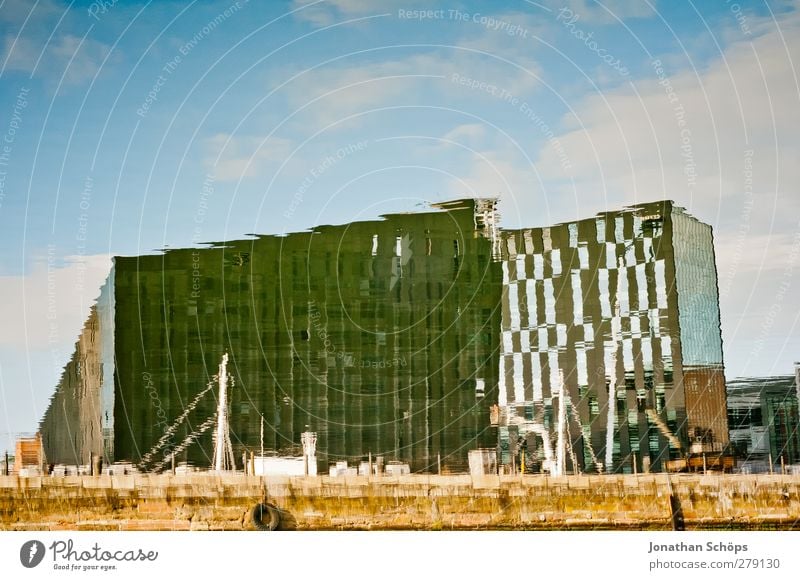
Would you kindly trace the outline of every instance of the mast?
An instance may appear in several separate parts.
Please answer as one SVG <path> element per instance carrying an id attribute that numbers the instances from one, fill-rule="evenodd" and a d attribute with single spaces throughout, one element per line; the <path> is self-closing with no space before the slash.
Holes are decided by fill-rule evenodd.
<path id="1" fill-rule="evenodd" d="M 215 436 L 214 467 L 214 471 L 222 471 L 235 469 L 235 464 L 230 436 L 228 415 L 227 390 L 229 380 L 227 370 L 228 354 L 225 353 L 219 366 L 219 375 L 218 373 L 219 387 L 218 405 L 217 416 L 217 426 Z"/>

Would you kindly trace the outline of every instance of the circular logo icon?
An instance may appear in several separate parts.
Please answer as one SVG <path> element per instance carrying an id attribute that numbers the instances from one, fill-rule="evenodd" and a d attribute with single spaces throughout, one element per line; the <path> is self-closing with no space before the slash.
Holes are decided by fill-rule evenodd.
<path id="1" fill-rule="evenodd" d="M 33 568 L 40 564 L 45 555 L 45 547 L 43 543 L 37 540 L 30 540 L 23 544 L 20 550 L 20 560 L 23 566 L 27 568 Z"/>

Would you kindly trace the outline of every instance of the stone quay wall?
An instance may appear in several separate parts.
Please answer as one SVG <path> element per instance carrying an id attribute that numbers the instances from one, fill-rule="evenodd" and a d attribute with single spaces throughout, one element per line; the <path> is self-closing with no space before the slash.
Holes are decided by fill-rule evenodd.
<path id="1" fill-rule="evenodd" d="M 479 477 L 413 475 L 397 477 L 257 477 L 234 474 L 199 473 L 184 475 L 155 475 L 36 477 L 0 476 L 0 530 L 254 530 L 251 515 L 253 507 L 264 499 L 281 510 L 281 530 L 436 530 L 507 529 L 511 530 L 672 529 L 669 495 L 673 493 L 680 501 L 687 529 L 800 529 L 800 475 L 670 475 L 625 475 L 548 477 L 540 475 Z"/>

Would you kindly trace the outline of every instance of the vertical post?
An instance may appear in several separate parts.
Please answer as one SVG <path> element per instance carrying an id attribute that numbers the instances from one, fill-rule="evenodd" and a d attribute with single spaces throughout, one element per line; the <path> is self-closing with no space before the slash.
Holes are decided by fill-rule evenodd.
<path id="1" fill-rule="evenodd" d="M 220 472 L 226 467 L 235 467 L 233 466 L 227 466 L 226 456 L 229 439 L 227 416 L 227 382 L 228 384 L 227 370 L 228 354 L 225 353 L 219 366 L 219 391 L 217 417 L 216 442 L 214 455 L 215 461 L 214 470 Z"/>
<path id="2" fill-rule="evenodd" d="M 8 451 L 5 451 L 4 464 L 4 475 L 8 476 L 9 474 L 9 458 Z"/>
<path id="3" fill-rule="evenodd" d="M 769 454 L 769 462 L 770 474 L 773 474 L 773 458 L 771 452 Z"/>
<path id="4" fill-rule="evenodd" d="M 781 474 L 784 475 L 786 474 L 785 464 L 785 460 L 783 455 L 782 454 L 780 459 L 781 463 Z"/>
<path id="5" fill-rule="evenodd" d="M 438 475 L 441 475 L 442 474 L 441 465 L 441 453 L 437 454 L 437 471 Z"/>
<path id="6" fill-rule="evenodd" d="M 36 434 L 37 450 L 38 463 L 40 471 L 43 474 L 47 472 L 46 467 L 46 463 L 41 433 L 40 432 Z"/>
<path id="7" fill-rule="evenodd" d="M 559 384 L 557 434 L 556 465 L 556 475 L 560 477 L 565 474 L 566 423 L 566 415 L 565 386 L 563 374 L 563 370 L 559 369 Z"/>
<path id="8" fill-rule="evenodd" d="M 608 400 L 607 405 L 605 462 L 604 470 L 609 473 L 613 473 L 613 458 L 614 434 L 616 423 L 616 396 L 617 368 L 618 330 L 620 323 L 620 309 L 618 299 L 615 297 L 614 310 L 614 315 L 611 321 L 611 329 L 613 349 L 611 353 L 609 373 Z M 621 292 L 620 287 L 621 277 L 618 277 L 617 297 Z"/>
<path id="9" fill-rule="evenodd" d="M 373 475 L 372 470 L 372 457 L 371 452 L 368 452 L 368 477 L 370 477 Z"/>
<path id="10" fill-rule="evenodd" d="M 633 453 L 632 454 L 632 461 L 633 471 L 634 475 L 638 475 L 637 457 L 635 452 Z"/>
<path id="11" fill-rule="evenodd" d="M 707 475 L 707 459 L 706 454 L 707 453 L 703 452 L 703 469 L 704 475 Z"/>
<path id="12" fill-rule="evenodd" d="M 261 417 L 260 428 L 260 456 L 263 457 L 264 455 L 264 418 L 262 413 Z"/>
<path id="13" fill-rule="evenodd" d="M 172 475 L 175 475 L 176 473 L 175 459 L 175 455 L 176 454 L 172 453 L 170 458 L 171 464 L 171 471 Z"/>

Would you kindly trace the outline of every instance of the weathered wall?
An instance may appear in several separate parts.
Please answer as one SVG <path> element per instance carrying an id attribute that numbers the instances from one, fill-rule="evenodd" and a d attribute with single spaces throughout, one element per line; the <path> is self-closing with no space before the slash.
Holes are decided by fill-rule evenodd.
<path id="1" fill-rule="evenodd" d="M 667 479 L 662 475 L 586 477 L 496 476 L 474 479 L 469 476 L 429 476 L 328 478 L 261 478 L 238 475 L 203 475 L 180 476 L 160 475 L 19 478 L 14 476 L 0 477 L 0 529 L 91 530 L 166 529 L 172 530 L 253 529 L 249 510 L 265 496 L 284 512 L 283 528 L 302 529 L 670 529 Z M 670 477 L 672 488 L 681 501 L 688 528 L 800 528 L 800 476 L 683 475 Z"/>

